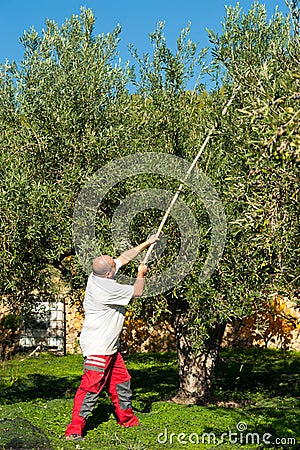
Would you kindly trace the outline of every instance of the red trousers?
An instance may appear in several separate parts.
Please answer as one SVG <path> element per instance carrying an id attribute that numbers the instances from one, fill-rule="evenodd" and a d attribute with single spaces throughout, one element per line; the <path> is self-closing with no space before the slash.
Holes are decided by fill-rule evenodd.
<path id="1" fill-rule="evenodd" d="M 113 355 L 92 355 L 85 358 L 84 367 L 84 371 L 80 385 L 75 396 L 71 422 L 67 427 L 65 435 L 77 434 L 82 435 L 83 429 L 86 423 L 86 417 L 91 413 L 95 406 L 100 394 L 105 386 L 107 389 L 115 409 L 115 415 L 119 424 L 125 427 L 135 426 L 139 424 L 137 417 L 133 414 L 131 404 L 132 392 L 130 386 L 130 376 L 127 370 L 121 354 L 119 352 Z"/>

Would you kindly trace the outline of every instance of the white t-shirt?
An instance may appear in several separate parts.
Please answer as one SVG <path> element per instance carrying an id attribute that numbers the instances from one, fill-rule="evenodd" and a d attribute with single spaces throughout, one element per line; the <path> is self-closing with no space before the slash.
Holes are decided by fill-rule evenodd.
<path id="1" fill-rule="evenodd" d="M 130 285 L 124 285 L 117 283 L 115 279 L 102 278 L 97 276 L 92 273 L 89 277 L 87 283 L 84 301 L 84 308 L 85 316 L 80 338 L 80 345 L 82 350 L 83 356 L 96 355 L 110 355 L 117 352 L 119 344 L 119 337 L 123 327 L 125 311 L 125 307 L 129 302 L 133 295 L 134 287 Z M 115 260 L 117 270 L 120 266 L 118 260 Z"/>

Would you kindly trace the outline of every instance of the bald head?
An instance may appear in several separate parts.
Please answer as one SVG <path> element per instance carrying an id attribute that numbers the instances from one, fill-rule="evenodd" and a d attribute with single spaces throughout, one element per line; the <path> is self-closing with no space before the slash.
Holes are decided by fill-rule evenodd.
<path id="1" fill-rule="evenodd" d="M 112 278 L 115 274 L 116 264 L 112 257 L 108 255 L 99 255 L 101 256 L 95 258 L 93 262 L 93 269 L 92 269 L 94 274 L 105 278 Z"/>

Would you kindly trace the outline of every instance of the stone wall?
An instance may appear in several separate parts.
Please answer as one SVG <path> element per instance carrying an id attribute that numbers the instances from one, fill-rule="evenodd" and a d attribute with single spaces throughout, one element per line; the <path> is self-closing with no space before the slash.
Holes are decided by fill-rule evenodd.
<path id="1" fill-rule="evenodd" d="M 80 333 L 83 322 L 83 317 L 82 308 L 77 304 L 71 306 L 70 302 L 66 302 L 66 338 L 65 336 L 66 342 L 66 353 L 72 354 L 75 353 L 80 353 L 79 341 Z"/>
<path id="2" fill-rule="evenodd" d="M 13 354 L 17 351 L 19 344 L 19 321 L 17 320 L 17 316 L 11 313 L 3 300 L 1 300 L 0 309 L 0 357 L 2 360 L 7 359 Z"/>
<path id="3" fill-rule="evenodd" d="M 236 321 L 227 325 L 222 346 L 237 347 L 246 347 L 257 346 L 300 351 L 300 310 L 296 302 L 277 296 L 269 306 L 252 317 Z M 124 325 L 124 329 L 121 337 L 122 349 L 125 353 L 142 352 L 159 352 L 176 351 L 175 333 L 170 324 L 166 321 L 154 326 L 142 320 L 133 319 L 131 314 L 127 311 Z M 71 303 L 70 299 L 65 298 L 65 323 L 60 326 L 64 329 L 58 332 L 64 333 L 65 342 L 64 349 L 69 354 L 80 353 L 79 338 L 83 320 L 83 313 L 80 305 Z M 20 339 L 20 333 L 16 316 L 10 313 L 3 303 L 0 307 L 0 351 L 2 359 L 9 357 L 18 350 Z"/>
<path id="4" fill-rule="evenodd" d="M 248 347 L 255 346 L 300 351 L 300 309 L 296 302 L 284 297 L 274 296 L 272 303 L 259 310 L 259 312 L 249 318 L 237 320 L 227 325 L 222 343 L 223 347 Z M 158 325 L 149 325 L 146 321 L 138 319 L 133 319 L 131 313 L 127 311 L 124 325 L 124 329 L 121 338 L 122 345 L 121 349 L 127 353 L 140 352 L 149 352 L 172 351 L 176 351 L 176 342 L 174 330 L 168 322 L 164 321 Z M 75 306 L 70 309 L 69 315 L 67 315 L 67 352 L 71 353 L 80 351 L 79 344 L 79 339 L 80 331 L 83 319 L 82 313 Z"/>
<path id="5" fill-rule="evenodd" d="M 158 352 L 175 351 L 176 349 L 174 331 L 168 322 L 166 321 L 157 325 L 150 325 L 141 319 L 133 320 L 128 312 L 125 319 L 123 331 L 121 337 L 121 348 L 124 353 L 145 352 Z M 66 305 L 66 353 L 80 353 L 79 338 L 80 340 L 80 333 L 83 321 L 83 314 L 81 308 L 77 305 Z"/>
<path id="6" fill-rule="evenodd" d="M 227 325 L 222 346 L 239 347 L 248 347 L 255 346 L 269 348 L 279 348 L 287 350 L 291 350 L 300 351 L 300 307 L 296 299 L 292 301 L 288 298 L 276 295 L 273 299 L 272 302 L 260 310 L 257 314 L 245 319 L 236 320 L 232 323 Z"/>

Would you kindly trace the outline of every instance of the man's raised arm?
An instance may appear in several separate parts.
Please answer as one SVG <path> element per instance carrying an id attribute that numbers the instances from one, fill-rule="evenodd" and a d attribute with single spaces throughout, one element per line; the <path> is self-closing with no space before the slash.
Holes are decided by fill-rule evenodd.
<path id="1" fill-rule="evenodd" d="M 144 250 L 150 246 L 150 245 L 154 244 L 160 239 L 155 236 L 157 235 L 152 235 L 151 237 L 144 242 L 135 247 L 124 252 L 117 258 L 121 263 L 121 267 L 125 265 L 131 261 Z"/>

